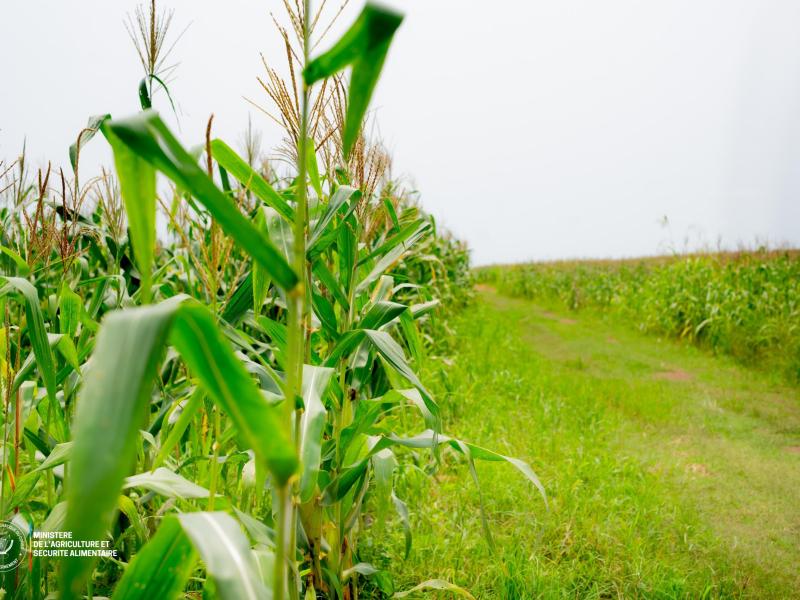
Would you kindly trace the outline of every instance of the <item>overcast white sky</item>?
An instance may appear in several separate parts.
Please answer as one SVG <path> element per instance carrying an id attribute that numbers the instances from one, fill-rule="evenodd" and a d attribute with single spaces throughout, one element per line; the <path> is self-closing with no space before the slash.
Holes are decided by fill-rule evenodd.
<path id="1" fill-rule="evenodd" d="M 411 0 L 393 3 L 408 13 L 388 60 L 374 102 L 381 133 L 394 156 L 394 173 L 407 176 L 421 192 L 423 205 L 457 235 L 469 241 L 476 264 L 568 257 L 612 257 L 651 254 L 698 243 L 753 244 L 756 239 L 800 245 L 800 135 L 800 3 L 795 0 Z M 140 65 L 122 24 L 137 3 L 129 0 L 2 0 L 0 7 L 0 56 L 4 57 L 0 101 L 0 157 L 15 158 L 25 136 L 32 161 L 55 160 L 67 165 L 67 148 L 92 113 L 123 115 L 137 111 Z M 268 12 L 282 13 L 280 0 L 161 0 L 161 6 L 175 8 L 175 32 L 192 23 L 175 52 L 181 63 L 173 90 L 180 107 L 180 135 L 187 144 L 200 143 L 208 114 L 215 112 L 215 134 L 237 143 L 250 113 L 264 132 L 265 150 L 277 144 L 280 132 L 243 100 L 243 96 L 266 101 L 255 79 L 261 73 L 260 50 L 279 61 L 283 57 Z M 84 157 L 90 166 L 109 159 L 103 140 L 89 147 Z M 362 4 L 356 0 L 342 22 L 345 26 Z M 665 215 L 670 227 L 658 224 Z"/>

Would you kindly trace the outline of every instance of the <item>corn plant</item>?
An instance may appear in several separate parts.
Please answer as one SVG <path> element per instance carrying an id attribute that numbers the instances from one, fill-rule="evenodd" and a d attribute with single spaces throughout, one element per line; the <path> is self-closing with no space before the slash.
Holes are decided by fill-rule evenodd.
<path id="1" fill-rule="evenodd" d="M 400 597 L 429 588 L 470 595 L 455 584 L 432 579 L 404 592 L 395 590 L 391 575 L 362 560 L 361 541 L 364 535 L 381 535 L 392 511 L 404 529 L 406 555 L 412 545 L 408 506 L 393 492 L 399 464 L 410 456 L 436 464 L 444 451 L 463 456 L 477 482 L 474 460 L 508 462 L 544 492 L 527 463 L 445 435 L 438 404 L 416 372 L 442 330 L 431 323 L 440 303 L 463 304 L 469 296 L 468 255 L 464 246 L 438 233 L 434 221 L 388 183 L 382 186 L 353 166 L 364 162 L 364 117 L 401 15 L 369 4 L 332 48 L 312 58 L 310 37 L 315 19 L 306 1 L 291 20 L 302 44 L 302 79 L 292 174 L 288 181 L 274 177 L 213 135 L 210 121 L 202 151 L 187 151 L 153 108 L 153 84 L 168 88 L 151 53 L 165 44 L 154 2 L 138 19 L 158 43 L 144 42 L 142 56 L 147 76 L 137 88 L 143 111 L 129 118 L 92 117 L 70 150 L 72 179 L 60 172 L 55 193 L 48 184 L 50 169 L 31 178 L 22 159 L 1 173 L 13 182 L 4 192 L 0 309 L 4 315 L 0 369 L 4 401 L 4 471 L 0 508 L 26 531 L 69 531 L 76 542 L 109 539 L 117 553 L 115 557 L 73 556 L 58 561 L 36 556 L 1 584 L 9 597 L 40 598 L 51 591 L 66 599 L 106 593 L 114 598 L 175 598 L 200 592 L 222 598 L 353 598 L 366 594 Z M 343 70 L 350 71 L 343 114 L 328 134 L 311 127 L 314 87 L 341 90 Z M 94 137 L 104 138 L 113 150 L 115 172 L 81 184 L 78 177 L 81 148 Z M 159 206 L 168 222 L 168 238 L 160 240 L 156 224 Z M 96 203 L 88 217 L 79 209 L 82 199 L 95 195 Z M 159 191 L 159 179 L 170 186 L 167 195 Z M 318 137 L 332 141 L 324 150 Z"/>

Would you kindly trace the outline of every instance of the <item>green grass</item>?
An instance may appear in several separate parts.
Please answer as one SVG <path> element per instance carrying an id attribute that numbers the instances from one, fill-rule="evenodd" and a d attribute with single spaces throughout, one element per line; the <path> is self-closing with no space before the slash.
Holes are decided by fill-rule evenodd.
<path id="1" fill-rule="evenodd" d="M 497 547 L 494 556 L 481 534 L 479 495 L 464 463 L 455 463 L 434 481 L 407 476 L 397 493 L 410 501 L 415 536 L 413 556 L 399 569 L 403 586 L 432 577 L 445 578 L 469 588 L 478 598 L 684 598 L 723 597 L 788 598 L 800 590 L 798 535 L 800 528 L 800 453 L 800 395 L 774 378 L 740 368 L 730 359 L 713 357 L 696 348 L 640 334 L 624 324 L 587 311 L 577 315 L 484 291 L 455 324 L 455 364 L 443 367 L 439 395 L 447 414 L 446 430 L 457 436 L 531 462 L 547 489 L 550 506 L 548 511 L 532 487 L 501 464 L 478 465 L 485 505 Z"/>
<path id="2" fill-rule="evenodd" d="M 630 321 L 642 330 L 691 341 L 702 347 L 733 356 L 743 364 L 779 371 L 792 383 L 800 382 L 800 256 L 796 250 L 771 251 L 761 249 L 753 251 L 669 256 L 615 261 L 569 261 L 488 267 L 477 270 L 479 278 L 496 286 L 498 290 L 511 295 L 549 302 L 556 299 L 571 309 L 600 308 Z"/>

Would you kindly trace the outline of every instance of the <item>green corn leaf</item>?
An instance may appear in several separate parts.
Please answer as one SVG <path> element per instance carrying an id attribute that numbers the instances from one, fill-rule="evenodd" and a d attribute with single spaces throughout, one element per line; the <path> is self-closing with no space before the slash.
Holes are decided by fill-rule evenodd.
<path id="1" fill-rule="evenodd" d="M 288 341 L 288 331 L 286 325 L 264 316 L 258 316 L 256 320 L 258 324 L 268 336 L 277 349 L 282 354 L 286 353 Z"/>
<path id="2" fill-rule="evenodd" d="M 209 576 L 213 579 L 217 594 L 221 600 L 269 600 L 273 594 L 265 585 L 260 577 L 257 563 L 245 536 L 237 522 L 228 513 L 216 512 L 181 513 L 178 518 L 185 532 L 204 562 Z"/>
<path id="3" fill-rule="evenodd" d="M 338 213 L 342 206 L 349 202 L 348 209 L 345 214 L 345 220 L 355 209 L 361 195 L 360 191 L 347 186 L 340 186 L 333 195 L 325 208 L 323 216 L 318 219 L 314 225 L 312 232 L 309 238 L 307 251 L 309 255 L 313 254 L 320 240 L 327 231 L 335 215 Z"/>
<path id="4" fill-rule="evenodd" d="M 195 415 L 201 405 L 204 394 L 202 388 L 197 388 L 183 406 L 177 420 L 164 441 L 158 454 L 153 462 L 153 469 L 162 465 L 168 455 L 179 442 Z"/>
<path id="5" fill-rule="evenodd" d="M 162 521 L 154 537 L 137 553 L 126 569 L 113 594 L 113 600 L 149 600 L 157 598 L 167 600 L 173 600 L 179 597 L 193 569 L 197 558 L 193 546 L 176 517 L 168 517 Z"/>
<path id="6" fill-rule="evenodd" d="M 68 429 L 60 404 L 56 398 L 57 386 L 55 363 L 36 288 L 27 280 L 14 277 L 0 277 L 0 282 L 6 282 L 0 289 L 0 298 L 13 290 L 23 295 L 28 333 L 38 369 L 41 377 L 45 384 L 49 403 L 53 408 L 59 425 L 61 438 L 67 439 Z"/>
<path id="7" fill-rule="evenodd" d="M 135 502 L 129 496 L 123 495 L 118 496 L 118 506 L 120 513 L 125 515 L 130 524 L 130 529 L 132 529 L 136 536 L 140 545 L 144 544 L 150 538 L 147 528 Z"/>
<path id="8" fill-rule="evenodd" d="M 356 232 L 358 226 L 354 214 L 347 219 L 345 219 L 339 229 L 337 245 L 339 276 L 339 283 L 342 289 L 349 294 L 355 273 L 356 264 L 358 253 L 358 242 Z"/>
<path id="9" fill-rule="evenodd" d="M 306 144 L 306 162 L 309 179 L 319 199 L 323 197 L 322 186 L 315 148 L 314 140 L 309 138 Z"/>
<path id="10" fill-rule="evenodd" d="M 145 77 L 140 80 L 138 87 L 138 93 L 140 101 L 141 109 L 146 110 L 152 108 L 152 104 L 148 88 L 148 79 L 149 78 Z"/>
<path id="11" fill-rule="evenodd" d="M 135 456 L 135 442 L 138 431 L 144 424 L 156 369 L 165 345 L 169 326 L 177 307 L 174 299 L 156 306 L 110 313 L 104 320 L 97 337 L 95 351 L 79 398 L 75 424 L 75 443 L 72 450 L 72 480 L 67 492 L 68 502 L 67 526 L 77 539 L 94 539 L 101 536 L 110 523 L 123 480 Z M 62 593 L 65 598 L 79 598 L 92 561 L 74 559 L 64 561 L 62 572 Z"/>
<path id="12" fill-rule="evenodd" d="M 479 507 L 484 534 L 490 549 L 494 550 L 495 548 L 493 537 L 491 533 L 491 529 L 485 507 L 482 490 L 472 454 L 469 446 L 459 440 L 455 440 L 463 455 L 466 457 L 471 475 L 478 491 L 479 501 Z"/>
<path id="13" fill-rule="evenodd" d="M 146 160 L 118 138 L 111 127 L 105 127 L 105 134 L 113 151 L 115 165 L 120 185 L 120 189 L 128 219 L 130 234 L 137 264 L 141 277 L 142 303 L 148 303 L 150 296 L 156 237 L 156 173 L 154 167 Z"/>
<path id="14" fill-rule="evenodd" d="M 152 99 L 150 93 L 149 87 L 154 82 L 158 83 L 165 92 L 173 112 L 177 116 L 177 111 L 168 87 L 164 81 L 155 74 L 149 74 L 142 79 L 138 87 L 139 98 L 142 109 L 145 110 L 152 108 Z"/>
<path id="15" fill-rule="evenodd" d="M 124 481 L 123 490 L 136 487 L 148 490 L 169 498 L 193 499 L 208 498 L 209 494 L 208 490 L 163 467 L 159 467 L 152 472 L 147 472 L 128 477 Z"/>
<path id="16" fill-rule="evenodd" d="M 390 198 L 383 198 L 383 205 L 392 222 L 395 229 L 399 229 L 400 226 L 397 214 L 394 206 Z"/>
<path id="17" fill-rule="evenodd" d="M 267 600 L 272 597 L 272 592 L 263 582 L 259 574 L 258 565 L 245 536 L 236 521 L 224 512 L 196 512 L 165 518 L 155 536 L 138 552 L 121 579 L 113 596 L 113 600 L 148 600 L 152 598 L 172 600 L 183 596 L 182 592 L 191 574 L 198 555 L 204 562 L 208 576 L 213 579 L 217 596 L 223 600 Z"/>
<path id="18" fill-rule="evenodd" d="M 392 500 L 399 518 L 400 518 L 404 533 L 405 540 L 404 559 L 408 559 L 412 546 L 412 536 L 409 513 L 407 506 L 404 502 L 393 493 L 392 494 Z"/>
<path id="19" fill-rule="evenodd" d="M 415 320 L 421 317 L 434 311 L 441 303 L 438 299 L 422 303 L 417 304 L 410 306 L 410 310 L 412 315 Z"/>
<path id="20" fill-rule="evenodd" d="M 80 149 L 92 139 L 100 129 L 102 125 L 106 120 L 111 118 L 110 114 L 91 116 L 88 121 L 87 125 L 79 135 L 79 139 L 69 147 L 69 160 L 74 173 L 77 169 L 77 164 Z"/>
<path id="21" fill-rule="evenodd" d="M 335 44 L 332 48 L 310 62 L 303 71 L 305 82 L 309 85 L 335 74 L 348 66 L 352 66 L 348 99 L 348 106 L 342 138 L 344 156 L 348 157 L 361 128 L 362 122 L 395 32 L 403 20 L 403 16 L 391 10 L 372 4 L 367 4 L 353 24 Z"/>
<path id="22" fill-rule="evenodd" d="M 305 365 L 303 372 L 303 398 L 305 407 L 301 420 L 301 454 L 303 465 L 303 470 L 300 483 L 300 498 L 303 503 L 310 500 L 316 487 L 321 461 L 321 451 L 322 433 L 327 417 L 326 408 L 321 400 L 335 369 Z"/>
<path id="23" fill-rule="evenodd" d="M 345 312 L 349 311 L 349 303 L 344 290 L 340 284 L 322 260 L 318 260 L 313 265 L 312 269 L 314 274 L 320 282 L 331 294 L 336 301 Z"/>
<path id="24" fill-rule="evenodd" d="M 386 448 L 375 454 L 372 458 L 374 494 L 376 500 L 377 516 L 380 521 L 384 522 L 387 514 L 393 491 L 393 482 L 394 472 L 397 466 L 397 461 L 395 455 L 390 449 Z"/>
<path id="25" fill-rule="evenodd" d="M 365 334 L 385 361 L 398 373 L 414 385 L 421 394 L 430 413 L 438 418 L 439 414 L 439 408 L 428 391 L 408 364 L 405 357 L 402 349 L 392 337 L 387 333 L 383 331 L 366 330 Z"/>
<path id="26" fill-rule="evenodd" d="M 4 514 L 10 513 L 27 501 L 32 494 L 41 475 L 37 470 L 26 474 L 17 480 L 15 489 L 11 497 L 8 502 L 4 507 Z"/>
<path id="27" fill-rule="evenodd" d="M 249 309 L 253 308 L 254 284 L 256 269 L 262 270 L 256 262 L 252 270 L 240 281 L 224 308 L 221 315 L 222 319 L 232 324 L 238 323 L 239 321 Z"/>
<path id="28" fill-rule="evenodd" d="M 404 228 L 395 236 L 370 253 L 367 257 L 359 261 L 359 266 L 374 258 L 381 256 L 369 273 L 357 286 L 357 292 L 363 291 L 374 281 L 380 277 L 393 265 L 400 260 L 403 254 L 407 251 L 420 239 L 431 231 L 430 224 L 422 222 L 415 222 Z"/>
<path id="29" fill-rule="evenodd" d="M 65 463 L 69 459 L 73 442 L 66 442 L 61 444 L 57 444 L 50 453 L 36 470 L 37 471 L 44 471 Z"/>
<path id="30" fill-rule="evenodd" d="M 243 216 L 225 193 L 221 191 L 171 133 L 155 111 L 148 110 L 128 119 L 108 121 L 103 124 L 103 131 L 112 133 L 108 137 L 115 136 L 135 154 L 166 175 L 181 187 L 189 192 L 205 207 L 226 233 L 230 236 L 265 269 L 273 280 L 285 290 L 292 290 L 299 280 L 286 260 L 268 239 L 264 237 L 248 219 Z"/>
<path id="31" fill-rule="evenodd" d="M 420 393 L 426 408 L 423 414 L 431 414 L 435 419 L 435 429 L 438 429 L 440 412 L 438 406 L 431 395 L 408 364 L 402 349 L 390 335 L 383 331 L 356 329 L 343 334 L 325 362 L 326 366 L 332 367 L 336 365 L 341 358 L 350 354 L 365 339 L 369 341 L 383 359 L 386 365 L 412 384 Z"/>
<path id="32" fill-rule="evenodd" d="M 48 338 L 50 341 L 52 347 L 57 349 L 59 353 L 70 367 L 76 371 L 80 372 L 80 364 L 77 350 L 73 341 L 71 338 L 64 334 L 48 334 Z M 60 382 L 57 376 L 57 382 L 60 383 Z"/>
<path id="33" fill-rule="evenodd" d="M 406 306 L 398 303 L 386 301 L 379 301 L 372 305 L 362 319 L 359 326 L 364 329 L 379 329 L 399 316 L 408 310 Z"/>
<path id="34" fill-rule="evenodd" d="M 359 266 L 379 256 L 383 256 L 392 249 L 401 244 L 407 249 L 411 247 L 414 243 L 431 230 L 431 224 L 419 221 L 415 221 L 404 226 L 400 231 L 380 245 L 359 261 Z"/>
<path id="35" fill-rule="evenodd" d="M 420 339 L 419 333 L 411 311 L 402 312 L 399 319 L 401 329 L 411 355 L 417 366 L 421 366 L 423 362 L 424 347 Z"/>
<path id="36" fill-rule="evenodd" d="M 80 296 L 65 286 L 62 290 L 59 302 L 59 325 L 61 333 L 73 337 L 76 335 L 78 326 L 80 322 L 81 312 L 83 308 L 82 300 Z"/>
<path id="37" fill-rule="evenodd" d="M 356 293 L 358 294 L 364 291 L 377 279 L 381 277 L 393 266 L 400 261 L 406 250 L 403 246 L 397 246 L 389 251 L 378 261 L 370 272 L 356 287 Z"/>
<path id="38" fill-rule="evenodd" d="M 18 274 L 24 277 L 28 275 L 30 271 L 30 269 L 27 263 L 20 255 L 10 248 L 0 245 L 0 252 L 8 256 L 15 264 L 17 268 Z"/>
<path id="39" fill-rule="evenodd" d="M 547 506 L 547 499 L 545 491 L 538 478 L 528 464 L 518 459 L 502 455 L 473 444 L 461 441 L 439 433 L 433 430 L 428 430 L 416 436 L 403 438 L 392 435 L 388 435 L 373 439 L 369 452 L 356 463 L 344 471 L 326 487 L 323 494 L 324 502 L 328 504 L 340 500 L 363 477 L 372 457 L 384 449 L 399 446 L 418 449 L 427 448 L 434 449 L 439 445 L 447 445 L 460 454 L 469 453 L 468 459 L 473 459 L 496 462 L 507 462 L 513 466 L 529 480 L 539 492 Z"/>
<path id="40" fill-rule="evenodd" d="M 253 263 L 251 274 L 252 275 L 253 309 L 256 314 L 259 314 L 266 300 L 271 281 L 267 272 L 257 263 Z M 269 234 L 267 224 L 267 219 L 262 208 L 258 208 L 255 219 L 255 227 L 267 237 Z"/>
<path id="41" fill-rule="evenodd" d="M 210 313 L 202 305 L 193 302 L 184 304 L 179 317 L 174 324 L 171 339 L 193 373 L 207 392 L 233 420 L 242 439 L 268 467 L 279 484 L 285 483 L 297 471 L 298 461 L 288 433 L 281 430 L 275 409 L 266 402 L 245 368 L 232 352 L 229 344 L 217 328 Z"/>
<path id="42" fill-rule="evenodd" d="M 47 337 L 51 350 L 57 350 L 69 365 L 56 375 L 56 385 L 62 383 L 65 377 L 73 370 L 80 372 L 80 360 L 86 356 L 76 354 L 77 350 L 72 340 L 63 334 L 54 334 L 48 333 Z M 35 355 L 29 355 L 16 373 L 12 390 L 16 391 L 22 385 L 33 370 L 36 360 Z M 62 414 L 60 404 L 56 407 L 57 417 Z"/>
<path id="43" fill-rule="evenodd" d="M 294 212 L 280 194 L 243 159 L 221 139 L 214 139 L 211 143 L 211 150 L 213 158 L 230 174 L 236 179 L 248 190 L 268 206 L 272 208 L 288 222 L 294 222 Z"/>
<path id="44" fill-rule="evenodd" d="M 71 483 L 67 491 L 68 509 L 67 526 L 77 539 L 96 539 L 102 536 L 116 510 L 116 499 L 135 456 L 138 430 L 146 426 L 148 401 L 153 388 L 156 369 L 169 337 L 204 390 L 231 418 L 239 434 L 277 481 L 283 483 L 296 471 L 298 464 L 288 433 L 280 430 L 274 408 L 267 403 L 215 324 L 212 316 L 205 307 L 184 297 L 175 297 L 156 305 L 113 312 L 106 316 L 99 331 L 94 352 L 78 399 L 71 467 Z M 92 561 L 83 558 L 65 561 L 62 571 L 62 589 L 66 599 L 79 596 Z"/>
<path id="45" fill-rule="evenodd" d="M 327 332 L 335 339 L 338 335 L 338 326 L 334 308 L 332 304 L 328 299 L 314 291 L 312 293 L 312 303 L 314 312 Z"/>

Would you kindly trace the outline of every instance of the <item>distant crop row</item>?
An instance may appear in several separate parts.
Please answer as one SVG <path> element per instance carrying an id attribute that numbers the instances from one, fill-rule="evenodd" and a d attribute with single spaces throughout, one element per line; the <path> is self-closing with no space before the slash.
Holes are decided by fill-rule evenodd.
<path id="1" fill-rule="evenodd" d="M 625 318 L 642 330 L 681 338 L 732 356 L 748 364 L 757 364 L 782 370 L 792 379 L 800 379 L 800 255 L 793 251 L 775 252 L 760 251 L 614 262 L 610 261 L 546 263 L 486 268 L 480 271 L 481 280 L 494 283 L 501 291 L 515 296 L 560 301 L 573 310 L 591 307 L 613 312 Z"/>

